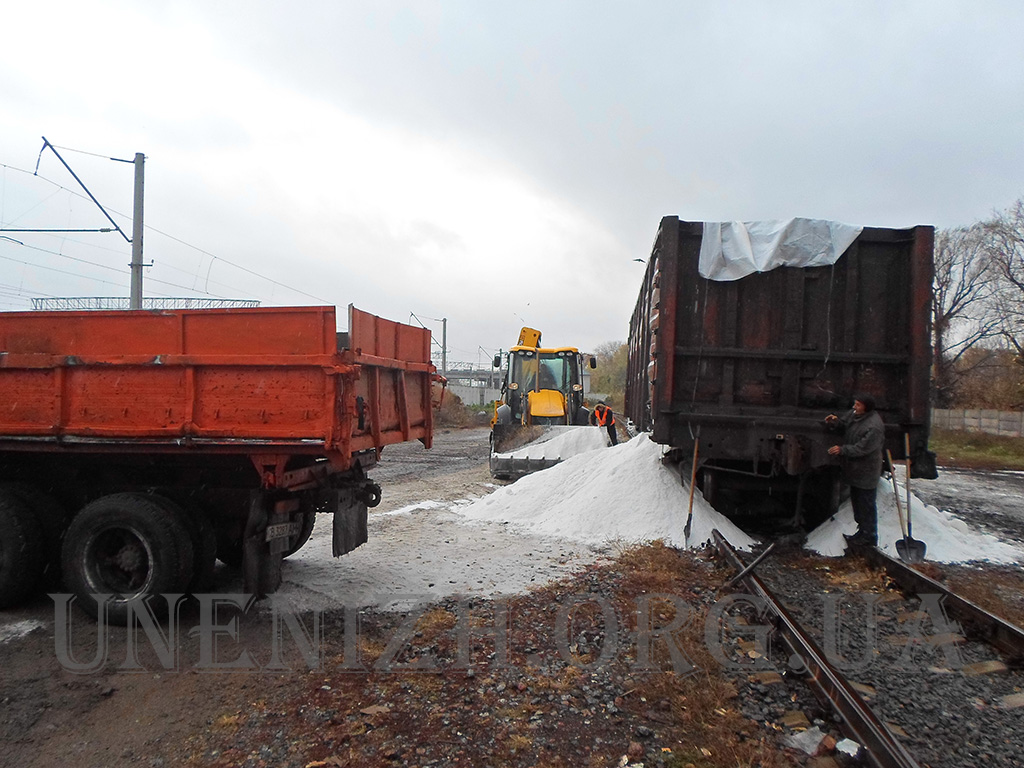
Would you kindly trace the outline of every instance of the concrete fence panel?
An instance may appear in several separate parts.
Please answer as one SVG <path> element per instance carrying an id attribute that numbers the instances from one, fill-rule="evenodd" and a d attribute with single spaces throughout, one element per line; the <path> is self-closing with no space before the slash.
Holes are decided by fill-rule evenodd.
<path id="1" fill-rule="evenodd" d="M 932 409 L 932 428 L 946 429 L 956 431 L 972 431 L 1004 436 L 1024 437 L 1024 411 L 1004 411 L 969 409 Z"/>

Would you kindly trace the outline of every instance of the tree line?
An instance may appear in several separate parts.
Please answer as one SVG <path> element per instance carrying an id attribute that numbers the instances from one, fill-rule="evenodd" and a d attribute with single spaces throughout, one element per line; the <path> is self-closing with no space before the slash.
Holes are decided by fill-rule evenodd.
<path id="1" fill-rule="evenodd" d="M 1007 410 L 1024 408 L 1024 202 L 1024 197 L 1005 210 L 994 213 L 991 218 L 966 226 L 936 231 L 935 243 L 935 270 L 932 313 L 934 405 L 941 408 L 989 408 Z"/>

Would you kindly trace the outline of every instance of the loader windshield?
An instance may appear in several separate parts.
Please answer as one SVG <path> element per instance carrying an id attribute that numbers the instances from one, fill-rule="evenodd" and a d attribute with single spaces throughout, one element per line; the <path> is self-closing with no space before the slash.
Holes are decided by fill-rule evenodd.
<path id="1" fill-rule="evenodd" d="M 564 393 L 570 390 L 573 384 L 579 383 L 579 375 L 575 355 L 569 352 L 550 352 L 518 351 L 513 355 L 511 380 L 518 383 L 523 390 L 534 391 L 541 389 L 554 389 Z"/>

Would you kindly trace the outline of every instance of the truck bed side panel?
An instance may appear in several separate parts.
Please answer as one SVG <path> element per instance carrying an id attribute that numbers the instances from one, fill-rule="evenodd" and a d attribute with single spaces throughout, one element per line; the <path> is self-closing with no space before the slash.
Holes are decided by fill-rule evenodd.
<path id="1" fill-rule="evenodd" d="M 2 313 L 0 321 L 0 442 L 19 450 L 80 447 L 132 450 L 132 441 L 145 441 L 148 450 L 198 448 L 251 452 L 274 448 L 329 456 L 338 465 L 347 466 L 353 452 L 411 439 L 431 440 L 429 331 L 386 321 L 350 307 L 350 349 L 338 349 L 334 308 L 326 307 L 213 310 Z"/>

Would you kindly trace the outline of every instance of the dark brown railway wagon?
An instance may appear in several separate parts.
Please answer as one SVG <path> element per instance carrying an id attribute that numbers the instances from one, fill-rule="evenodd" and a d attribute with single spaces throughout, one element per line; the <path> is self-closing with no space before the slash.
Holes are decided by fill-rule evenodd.
<path id="1" fill-rule="evenodd" d="M 885 424 L 887 447 L 894 457 L 904 457 L 904 435 L 909 433 L 913 476 L 934 476 L 934 460 L 927 450 L 929 416 L 930 330 L 933 229 L 925 225 L 903 230 L 864 228 L 833 264 L 821 266 L 781 266 L 735 279 L 715 280 L 700 276 L 698 267 L 705 224 L 665 216 L 660 225 L 630 325 L 626 412 L 633 423 L 688 459 L 698 438 L 698 479 L 706 497 L 723 511 L 761 513 L 767 505 L 819 520 L 835 511 L 839 498 L 838 467 L 826 450 L 838 440 L 822 426 L 825 415 L 849 409 L 853 392 L 871 393 Z"/>

